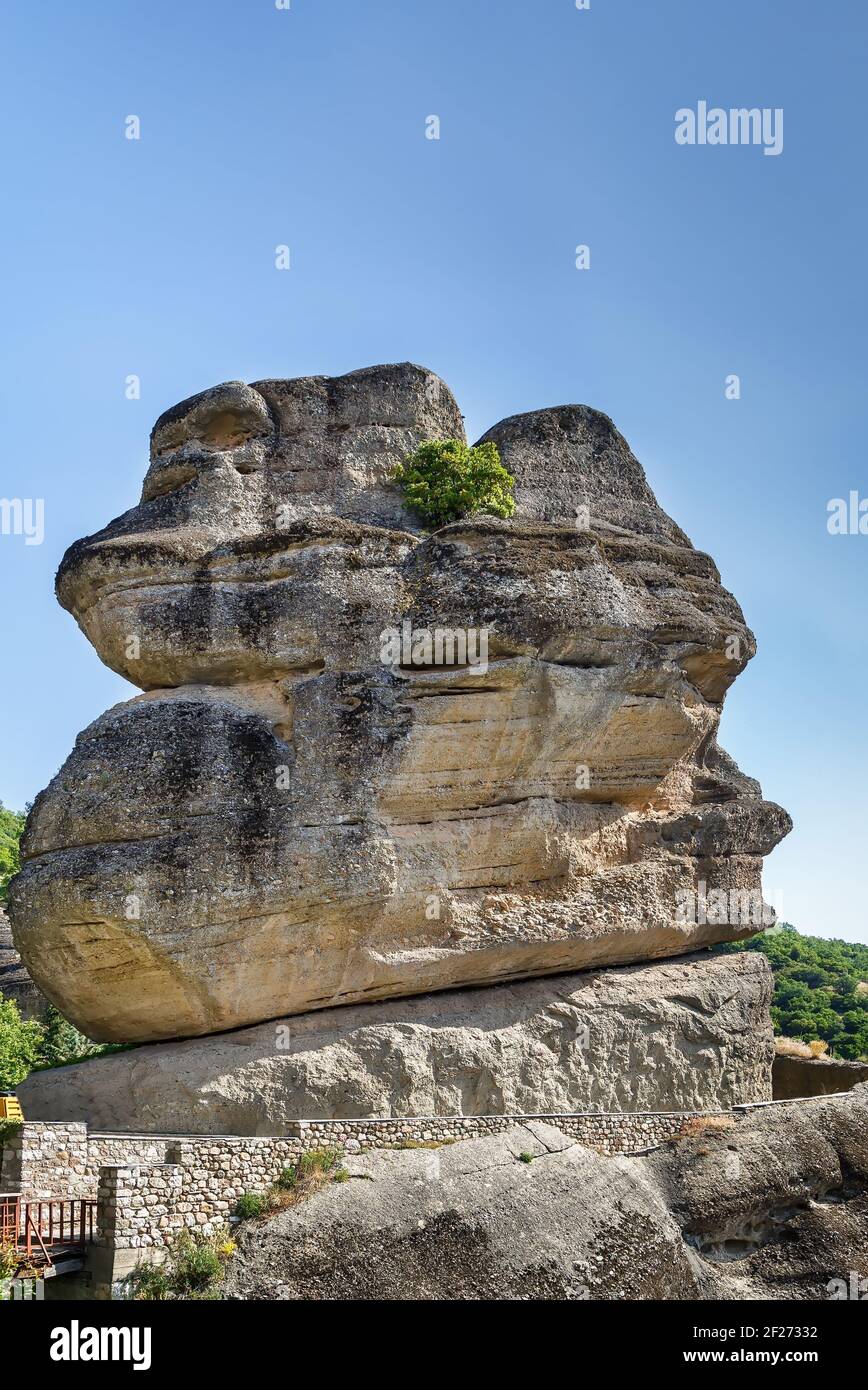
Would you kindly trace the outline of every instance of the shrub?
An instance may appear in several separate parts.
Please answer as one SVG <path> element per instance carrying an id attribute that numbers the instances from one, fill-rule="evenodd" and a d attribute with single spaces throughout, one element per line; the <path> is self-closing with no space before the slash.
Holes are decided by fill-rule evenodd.
<path id="1" fill-rule="evenodd" d="M 775 1039 L 775 1049 L 776 1055 L 793 1057 L 808 1058 L 813 1055 L 809 1046 L 805 1043 L 798 1040 L 782 1036 Z"/>
<path id="2" fill-rule="evenodd" d="M 302 1181 L 320 1175 L 327 1175 L 337 1168 L 342 1156 L 341 1150 L 336 1148 L 329 1148 L 305 1151 L 300 1157 L 296 1166 L 297 1181 Z"/>
<path id="3" fill-rule="evenodd" d="M 224 1229 L 209 1236 L 185 1228 L 178 1235 L 170 1248 L 165 1262 L 159 1266 L 147 1263 L 137 1265 L 128 1281 L 128 1297 L 137 1300 L 160 1301 L 169 1300 L 202 1301 L 220 1299 L 219 1291 L 226 1263 L 234 1252 L 235 1246 Z"/>
<path id="4" fill-rule="evenodd" d="M 9 1140 L 13 1138 L 18 1130 L 22 1128 L 22 1121 L 10 1119 L 2 1119 L 0 1122 L 0 1150 Z"/>
<path id="5" fill-rule="evenodd" d="M 394 473 L 393 479 L 402 489 L 406 503 L 428 527 L 435 528 L 476 512 L 484 512 L 508 519 L 515 511 L 513 492 L 515 480 L 502 465 L 496 445 L 490 442 L 471 447 L 455 439 L 423 442 Z"/>
<path id="6" fill-rule="evenodd" d="M 147 1263 L 137 1265 L 127 1282 L 127 1297 L 133 1300 L 148 1301 L 164 1301 L 173 1298 L 172 1286 L 166 1267 Z"/>
<path id="7" fill-rule="evenodd" d="M 308 1150 L 299 1157 L 296 1164 L 283 1170 L 275 1180 L 274 1188 L 283 1193 L 307 1193 L 329 1181 L 344 1181 L 349 1176 L 345 1169 L 340 1168 L 341 1150 L 336 1148 Z"/>
<path id="8" fill-rule="evenodd" d="M 23 1021 L 14 1000 L 0 997 L 0 1091 L 11 1091 L 26 1077 L 39 1056 L 44 1034 L 41 1025 L 34 1021 Z"/>
<path id="9" fill-rule="evenodd" d="M 188 1298 L 200 1297 L 213 1288 L 222 1276 L 224 1261 L 218 1249 L 220 1242 L 214 1237 L 203 1237 L 186 1229 L 181 1231 L 171 1247 L 170 1256 L 170 1276 L 178 1291 L 177 1297 Z"/>
<path id="10" fill-rule="evenodd" d="M 520 1161 L 526 1164 L 532 1163 L 534 1156 L 525 1150 L 518 1155 Z"/>
<path id="11" fill-rule="evenodd" d="M 235 1210 L 235 1215 L 240 1219 L 251 1219 L 261 1216 L 266 1210 L 268 1203 L 265 1194 L 246 1192 L 238 1199 Z"/>
<path id="12" fill-rule="evenodd" d="M 728 1130 L 735 1126 L 736 1120 L 731 1116 L 723 1115 L 715 1116 L 695 1116 L 685 1121 L 678 1133 L 678 1138 L 696 1137 L 716 1131 Z"/>
<path id="13" fill-rule="evenodd" d="M 345 1182 L 350 1176 L 347 1170 L 339 1165 L 342 1154 L 338 1148 L 312 1150 L 302 1153 L 295 1164 L 281 1170 L 266 1194 L 244 1193 L 236 1205 L 236 1215 L 241 1219 L 251 1219 L 272 1214 L 305 1198 L 321 1187 L 333 1182 Z"/>
<path id="14" fill-rule="evenodd" d="M 20 1253 L 12 1243 L 0 1244 L 0 1280 L 10 1279 L 16 1274 L 20 1261 Z"/>

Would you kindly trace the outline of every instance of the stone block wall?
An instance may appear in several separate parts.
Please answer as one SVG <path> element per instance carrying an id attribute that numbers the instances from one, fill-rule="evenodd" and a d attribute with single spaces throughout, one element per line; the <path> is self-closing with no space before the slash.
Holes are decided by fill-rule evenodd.
<path id="1" fill-rule="evenodd" d="M 176 1143 L 169 1148 L 169 1161 L 153 1164 L 132 1164 L 104 1167 L 100 1170 L 97 1201 L 99 1241 L 116 1249 L 136 1249 L 168 1245 L 185 1226 L 209 1234 L 228 1224 L 240 1196 L 246 1192 L 264 1193 L 281 1171 L 298 1159 L 304 1147 L 298 1138 L 279 1137 L 258 1139 L 193 1139 Z"/>
<path id="2" fill-rule="evenodd" d="M 416 1142 L 450 1142 L 502 1132 L 527 1119 L 535 1119 L 554 1125 L 580 1142 L 608 1154 L 627 1154 L 642 1151 L 674 1137 L 682 1131 L 686 1122 L 697 1117 L 693 1112 L 608 1114 L 604 1113 L 514 1115 L 392 1118 L 302 1121 L 297 1126 L 300 1143 L 304 1148 L 339 1147 L 350 1153 Z M 713 1112 L 722 1115 L 730 1112 Z"/>
<path id="3" fill-rule="evenodd" d="M 704 1124 L 734 1123 L 755 1105 L 744 1105 L 727 1112 L 597 1113 L 393 1118 L 297 1121 L 282 1136 L 153 1136 L 89 1133 L 85 1124 L 25 1123 L 4 1155 L 0 1190 L 17 1191 L 32 1199 L 87 1197 L 97 1199 L 98 1243 L 113 1250 L 161 1252 L 185 1226 L 210 1234 L 229 1222 L 241 1193 L 266 1191 L 283 1168 L 293 1164 L 304 1151 L 332 1146 L 348 1154 L 405 1145 L 446 1143 L 489 1135 L 533 1119 L 554 1125 L 579 1142 L 607 1154 L 642 1153 Z M 763 1104 L 805 1104 L 803 1100 Z"/>
<path id="4" fill-rule="evenodd" d="M 83 1123 L 27 1122 L 14 1131 L 4 1143 L 0 1173 L 0 1192 L 20 1192 L 35 1200 L 44 1200 L 54 1197 L 77 1198 L 95 1196 L 95 1177 L 89 1158 L 88 1127 Z"/>
<path id="5" fill-rule="evenodd" d="M 85 1123 L 28 1122 L 10 1135 L 3 1147 L 0 1171 L 0 1192 L 21 1192 L 32 1200 L 96 1198 L 100 1168 L 107 1164 L 130 1163 L 154 1163 L 164 1161 L 169 1147 L 174 1141 L 168 1136 L 108 1135 L 89 1132 Z"/>

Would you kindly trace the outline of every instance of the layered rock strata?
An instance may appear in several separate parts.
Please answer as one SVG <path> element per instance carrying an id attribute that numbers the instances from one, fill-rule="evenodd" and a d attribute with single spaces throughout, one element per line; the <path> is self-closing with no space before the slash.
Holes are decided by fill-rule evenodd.
<path id="1" fill-rule="evenodd" d="M 91 1038 L 132 1042 L 216 1033 L 316 1009 L 671 956 L 757 929 L 762 859 L 791 823 L 716 745 L 724 692 L 756 649 L 753 637 L 715 567 L 658 506 L 638 462 L 608 417 L 579 405 L 515 415 L 489 431 L 516 480 L 517 513 L 509 522 L 480 514 L 425 534 L 390 481 L 395 466 L 424 438 L 463 437 L 463 422 L 448 388 L 432 373 L 406 363 L 327 378 L 225 384 L 183 402 L 157 420 L 140 504 L 66 553 L 57 591 L 105 662 L 145 692 L 101 716 L 85 733 L 31 814 L 9 906 L 18 948 L 37 985 Z"/>
<path id="2" fill-rule="evenodd" d="M 773 976 L 764 955 L 742 953 L 574 975 L 316 1012 L 209 1038 L 149 1045 L 32 1075 L 19 1091 L 28 1119 L 85 1120 L 94 1128 L 142 1133 L 281 1134 L 288 1119 L 433 1115 L 481 1115 L 578 1111 L 690 1111 L 770 1099 L 774 1044 L 769 1014 Z"/>

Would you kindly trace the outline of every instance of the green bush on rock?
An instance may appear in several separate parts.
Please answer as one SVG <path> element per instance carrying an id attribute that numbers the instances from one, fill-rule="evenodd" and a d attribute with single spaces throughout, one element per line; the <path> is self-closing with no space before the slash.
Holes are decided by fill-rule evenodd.
<path id="1" fill-rule="evenodd" d="M 337 1148 L 311 1150 L 303 1152 L 296 1163 L 283 1169 L 278 1175 L 267 1192 L 262 1194 L 249 1192 L 243 1193 L 236 1204 L 235 1215 L 240 1219 L 252 1219 L 273 1214 L 311 1195 L 320 1188 L 334 1182 L 340 1183 L 349 1179 L 349 1172 L 339 1164 L 343 1153 Z"/>
<path id="2" fill-rule="evenodd" d="M 0 802 L 0 903 L 6 900 L 8 882 L 20 867 L 20 854 L 19 845 L 26 818 L 24 813 L 14 812 L 6 808 Z"/>
<path id="3" fill-rule="evenodd" d="M 393 479 L 402 489 L 406 503 L 428 527 L 437 528 L 476 512 L 482 512 L 505 518 L 512 516 L 515 510 L 513 491 L 515 480 L 502 465 L 496 445 L 491 441 L 472 447 L 454 439 L 423 442 L 394 473 Z"/>
<path id="4" fill-rule="evenodd" d="M 162 1301 L 172 1300 L 207 1301 L 219 1299 L 221 1284 L 226 1264 L 235 1251 L 235 1245 L 224 1229 L 209 1236 L 185 1228 L 176 1237 L 163 1264 L 139 1263 L 127 1282 L 127 1297 L 133 1300 Z"/>

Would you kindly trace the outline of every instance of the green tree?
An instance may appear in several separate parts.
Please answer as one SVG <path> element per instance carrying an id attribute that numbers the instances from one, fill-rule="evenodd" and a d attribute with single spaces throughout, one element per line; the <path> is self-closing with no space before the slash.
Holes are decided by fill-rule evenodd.
<path id="1" fill-rule="evenodd" d="M 38 1060 L 41 1067 L 52 1067 L 69 1063 L 98 1053 L 102 1050 L 99 1044 L 94 1043 L 83 1034 L 52 1005 L 49 1004 L 44 1027 L 44 1035 Z"/>
<path id="2" fill-rule="evenodd" d="M 471 447 L 455 439 L 423 442 L 394 473 L 393 479 L 402 489 L 406 503 L 428 527 L 437 528 L 478 511 L 508 519 L 515 511 L 513 492 L 515 480 L 502 465 L 496 445 L 492 441 Z"/>
<path id="3" fill-rule="evenodd" d="M 0 998 L 0 1090 L 10 1091 L 23 1081 L 39 1057 L 44 1035 L 42 1026 L 38 1022 L 22 1020 L 15 1000 Z"/>
<path id="4" fill-rule="evenodd" d="M 19 844 L 25 821 L 25 815 L 8 810 L 0 802 L 0 903 L 6 899 L 8 881 L 20 868 Z"/>
<path id="5" fill-rule="evenodd" d="M 808 1042 L 818 1039 L 828 1042 L 832 1054 L 845 1059 L 868 1059 L 868 951 L 868 945 L 803 935 L 789 924 L 783 923 L 769 931 L 742 942 L 715 947 L 714 952 L 723 954 L 746 949 L 763 952 L 769 960 L 775 977 L 775 990 L 771 1013 L 775 1032 Z"/>

